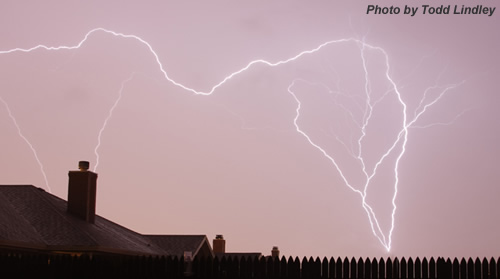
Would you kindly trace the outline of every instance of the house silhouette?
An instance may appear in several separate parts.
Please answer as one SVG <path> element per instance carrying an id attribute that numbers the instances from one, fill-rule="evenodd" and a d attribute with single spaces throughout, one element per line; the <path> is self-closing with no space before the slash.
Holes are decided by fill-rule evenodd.
<path id="1" fill-rule="evenodd" d="M 194 257 L 198 255 L 205 257 L 214 255 L 206 235 L 143 235 L 95 214 L 95 209 L 97 181 L 97 174 L 88 170 L 89 164 L 85 160 L 79 163 L 80 171 L 69 171 L 68 202 L 41 189 L 31 185 L 0 185 L 0 250 L 38 252 L 54 254 L 88 255 L 103 254 L 126 255 L 181 256 L 188 254 Z"/>

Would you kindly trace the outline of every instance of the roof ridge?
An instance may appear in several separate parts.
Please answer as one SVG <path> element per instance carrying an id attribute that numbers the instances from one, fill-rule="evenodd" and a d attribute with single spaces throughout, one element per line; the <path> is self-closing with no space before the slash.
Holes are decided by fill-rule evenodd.
<path id="1" fill-rule="evenodd" d="M 208 241 L 208 239 L 205 235 L 202 242 L 200 242 L 200 243 L 196 249 L 194 254 L 197 254 L 205 242 L 206 241 L 208 245 L 210 245 Z"/>

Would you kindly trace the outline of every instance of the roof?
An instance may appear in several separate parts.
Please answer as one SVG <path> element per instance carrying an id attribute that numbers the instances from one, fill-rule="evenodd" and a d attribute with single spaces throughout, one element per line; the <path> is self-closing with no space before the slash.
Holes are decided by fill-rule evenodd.
<path id="1" fill-rule="evenodd" d="M 97 215 L 94 224 L 89 223 L 67 212 L 67 202 L 60 198 L 31 185 L 0 185 L 0 234 L 0 246 L 7 247 L 24 247 L 30 249 L 37 249 L 63 251 L 86 251 L 121 254 L 154 255 L 169 255 L 166 251 L 146 237 Z"/>
<path id="2" fill-rule="evenodd" d="M 211 251 L 210 246 L 208 239 L 205 235 L 143 235 L 147 238 L 167 252 L 169 255 L 178 256 L 182 256 L 186 251 L 191 252 L 195 257 L 201 249 L 202 249 L 204 245 L 208 246 Z"/>

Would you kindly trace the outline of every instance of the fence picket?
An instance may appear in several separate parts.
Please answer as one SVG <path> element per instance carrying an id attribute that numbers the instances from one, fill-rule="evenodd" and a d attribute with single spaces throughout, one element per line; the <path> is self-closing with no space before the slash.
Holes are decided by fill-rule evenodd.
<path id="1" fill-rule="evenodd" d="M 415 273 L 415 278 L 417 279 L 421 279 L 422 277 L 422 265 L 419 257 L 417 257 L 415 261 L 414 269 Z"/>
<path id="2" fill-rule="evenodd" d="M 489 273 L 488 262 L 486 258 L 484 257 L 482 261 L 482 278 L 489 278 L 490 274 Z"/>
<path id="3" fill-rule="evenodd" d="M 467 277 L 467 263 L 465 259 L 463 257 L 460 263 L 460 278 L 462 279 L 466 279 Z"/>
<path id="4" fill-rule="evenodd" d="M 480 278 L 478 279 L 482 278 L 481 273 L 482 265 L 481 267 L 481 262 L 478 257 L 477 257 L 474 264 L 475 265 L 474 272 L 474 277 L 476 278 Z"/>
<path id="5" fill-rule="evenodd" d="M 400 262 L 400 277 L 398 278 L 405 279 L 407 278 L 407 263 L 405 258 L 403 257 Z"/>
<path id="6" fill-rule="evenodd" d="M 470 279 L 474 279 L 474 263 L 472 259 L 470 257 L 467 262 L 467 278 Z"/>
<path id="7" fill-rule="evenodd" d="M 394 268 L 392 260 L 389 258 L 388 257 L 386 264 L 386 277 L 387 279 L 391 279 L 396 277 L 398 277 L 394 275 Z"/>
<path id="8" fill-rule="evenodd" d="M 451 279 L 452 277 L 452 263 L 450 259 L 448 258 L 446 261 L 445 265 L 446 271 L 445 269 L 446 274 L 446 278 L 447 278 Z"/>
<path id="9" fill-rule="evenodd" d="M 414 279 L 414 266 L 413 259 L 411 258 L 408 259 L 407 268 L 407 278 L 412 279 Z"/>
<path id="10" fill-rule="evenodd" d="M 359 278 L 359 276 L 357 274 L 357 263 L 355 258 L 353 257 L 352 257 L 350 265 L 350 278 L 355 279 Z"/>
<path id="11" fill-rule="evenodd" d="M 490 278 L 493 278 L 497 279 L 498 277 L 498 273 L 497 264 L 494 258 L 492 257 L 490 260 L 489 264 L 489 268 Z"/>
<path id="12" fill-rule="evenodd" d="M 293 264 L 294 268 L 293 271 L 294 269 L 294 277 L 291 278 L 300 278 L 301 272 L 301 266 L 300 261 L 298 257 L 296 257 Z"/>
<path id="13" fill-rule="evenodd" d="M 328 260 L 325 256 L 321 264 L 321 274 L 322 274 L 321 278 L 325 278 L 323 279 L 329 278 L 329 271 L 328 273 L 329 265 Z"/>
<path id="14" fill-rule="evenodd" d="M 350 277 L 350 266 L 349 261 L 347 257 L 345 257 L 343 263 L 343 278 L 345 279 L 349 279 Z"/>
<path id="15" fill-rule="evenodd" d="M 336 275 L 336 263 L 334 258 L 332 257 L 330 257 L 329 264 L 328 263 L 329 269 L 329 278 L 337 278 Z"/>
<path id="16" fill-rule="evenodd" d="M 287 266 L 287 261 L 285 257 L 283 255 L 280 262 L 281 278 L 289 278 Z"/>
<path id="17" fill-rule="evenodd" d="M 422 279 L 428 279 L 429 277 L 429 264 L 426 258 L 425 257 L 422 261 Z"/>
<path id="18" fill-rule="evenodd" d="M 455 279 L 460 279 L 460 266 L 459 262 L 457 258 L 454 258 L 452 270 L 452 278 Z"/>
<path id="19" fill-rule="evenodd" d="M 383 258 L 381 258 L 379 262 L 379 278 L 386 278 L 386 264 Z"/>
<path id="20" fill-rule="evenodd" d="M 366 273 L 364 274 L 366 279 L 371 279 L 372 277 L 372 269 L 371 262 L 369 258 L 368 257 L 365 261 L 364 272 Z"/>
<path id="21" fill-rule="evenodd" d="M 372 262 L 372 273 L 371 278 L 376 279 L 380 278 L 378 276 L 378 262 L 376 258 L 374 258 Z"/>
<path id="22" fill-rule="evenodd" d="M 429 262 L 429 278 L 431 279 L 435 279 L 436 277 L 436 263 L 433 257 L 432 256 Z"/>
<path id="23" fill-rule="evenodd" d="M 318 256 L 315 261 L 314 259 L 313 265 L 314 269 L 313 270 L 313 278 L 321 279 L 321 261 Z M 311 259 L 312 261 L 312 256 Z"/>
<path id="24" fill-rule="evenodd" d="M 294 260 L 291 256 L 288 258 L 287 267 L 287 272 L 288 278 L 292 278 L 294 279 L 299 278 L 298 274 L 299 276 L 300 271 L 298 272 L 296 271 L 301 269 L 299 265 L 299 269 L 297 269 L 295 268 L 295 264 Z"/>
<path id="25" fill-rule="evenodd" d="M 310 270 L 308 260 L 305 256 L 302 260 L 302 263 L 301 268 L 302 266 L 301 273 L 301 278 L 310 278 Z"/>
<path id="26" fill-rule="evenodd" d="M 342 261 L 340 257 L 338 257 L 335 264 L 335 268 L 336 272 L 335 273 L 336 278 L 343 278 Z"/>

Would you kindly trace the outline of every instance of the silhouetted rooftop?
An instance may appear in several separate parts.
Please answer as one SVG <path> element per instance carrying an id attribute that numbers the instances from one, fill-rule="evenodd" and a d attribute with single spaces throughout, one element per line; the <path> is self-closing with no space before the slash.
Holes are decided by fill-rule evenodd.
<path id="1" fill-rule="evenodd" d="M 89 223 L 67 212 L 67 202 L 53 195 L 31 185 L 0 186 L 0 247 L 7 247 L 54 251 L 79 252 L 96 252 L 121 254 L 156 255 L 166 255 L 182 253 L 192 248 L 199 250 L 204 241 L 208 242 L 205 236 L 144 236 L 97 215 L 94 224 Z"/>
<path id="2" fill-rule="evenodd" d="M 185 251 L 191 251 L 195 257 L 199 253 L 203 256 L 213 256 L 208 239 L 205 235 L 143 235 L 147 238 L 153 243 L 160 247 L 170 255 L 175 256 L 182 256 Z"/>

